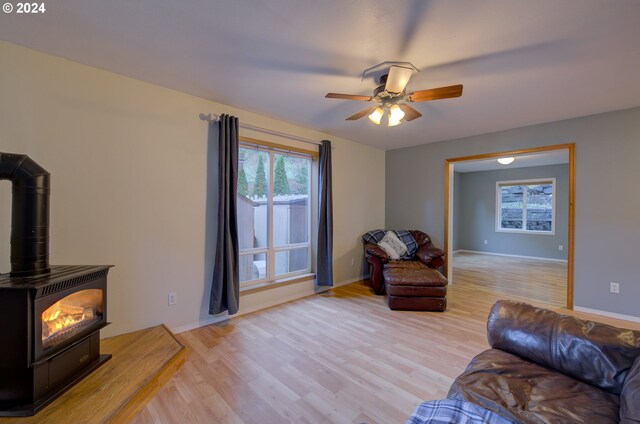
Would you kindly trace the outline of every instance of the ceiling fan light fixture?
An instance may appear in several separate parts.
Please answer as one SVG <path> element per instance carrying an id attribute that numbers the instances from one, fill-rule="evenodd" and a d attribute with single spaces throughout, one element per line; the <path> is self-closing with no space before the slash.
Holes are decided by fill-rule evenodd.
<path id="1" fill-rule="evenodd" d="M 399 119 L 393 119 L 395 118 L 391 115 L 390 114 L 388 122 L 388 126 L 391 127 L 399 125 L 401 122 L 401 120 Z"/>
<path id="2" fill-rule="evenodd" d="M 377 125 L 379 125 L 384 112 L 382 108 L 377 107 L 368 117 L 370 121 Z"/>
<path id="3" fill-rule="evenodd" d="M 403 119 L 405 115 L 404 111 L 402 110 L 398 104 L 394 104 L 396 105 L 391 106 L 389 110 L 390 116 L 390 120 L 392 119 L 395 121 L 399 121 Z"/>
<path id="4" fill-rule="evenodd" d="M 498 162 L 503 165 L 507 165 L 512 163 L 516 159 L 513 157 L 503 157 L 505 158 L 501 158 L 497 159 Z"/>
<path id="5" fill-rule="evenodd" d="M 408 104 L 416 102 L 422 102 L 460 97 L 463 91 L 463 85 L 459 84 L 422 90 L 407 92 L 406 88 L 414 71 L 420 70 L 408 62 L 391 62 L 396 64 L 389 66 L 389 72 L 379 77 L 379 85 L 373 91 L 372 96 L 335 93 L 331 92 L 326 94 L 326 98 L 373 102 L 371 107 L 366 108 L 345 119 L 349 121 L 355 121 L 367 116 L 374 124 L 379 125 L 386 110 L 389 116 L 386 121 L 391 126 L 396 126 L 404 120 L 410 122 L 422 116 L 420 112 Z M 385 62 L 366 70 L 363 74 L 363 80 L 365 74 L 390 62 Z M 401 66 L 405 64 L 410 66 Z"/>

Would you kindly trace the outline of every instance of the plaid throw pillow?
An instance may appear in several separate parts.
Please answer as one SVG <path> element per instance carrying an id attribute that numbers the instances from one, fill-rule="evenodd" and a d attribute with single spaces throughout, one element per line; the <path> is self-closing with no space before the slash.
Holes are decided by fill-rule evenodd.
<path id="1" fill-rule="evenodd" d="M 393 231 L 398 237 L 405 245 L 407 248 L 407 253 L 401 258 L 406 259 L 412 259 L 418 249 L 417 243 L 408 230 L 403 230 Z"/>
<path id="2" fill-rule="evenodd" d="M 386 233 L 386 231 L 385 230 L 377 229 L 378 230 L 373 230 L 366 233 L 362 236 L 363 240 L 366 242 L 377 244 L 383 239 Z"/>
<path id="3" fill-rule="evenodd" d="M 407 248 L 407 253 L 400 258 L 403 259 L 412 259 L 414 256 L 418 248 L 417 243 L 408 230 L 393 230 L 393 231 L 404 244 Z M 387 231 L 382 229 L 377 229 L 368 232 L 363 235 L 362 239 L 366 242 L 377 244 L 383 239 Z"/>

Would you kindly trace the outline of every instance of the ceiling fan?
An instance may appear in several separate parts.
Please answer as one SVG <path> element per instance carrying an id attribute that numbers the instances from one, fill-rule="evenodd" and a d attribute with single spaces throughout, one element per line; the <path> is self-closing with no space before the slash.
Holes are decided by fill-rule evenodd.
<path id="1" fill-rule="evenodd" d="M 388 73 L 379 78 L 380 85 L 373 92 L 373 96 L 354 95 L 335 93 L 328 93 L 325 98 L 367 101 L 374 100 L 379 104 L 363 110 L 345 119 L 348 120 L 357 120 L 367 115 L 372 122 L 379 125 L 385 111 L 388 110 L 388 126 L 395 126 L 400 124 L 403 118 L 408 122 L 423 116 L 420 112 L 407 104 L 409 102 L 419 102 L 459 97 L 462 95 L 463 88 L 462 84 L 417 91 L 407 94 L 405 90 L 407 84 L 413 73 L 413 69 L 401 66 L 392 65 Z"/>

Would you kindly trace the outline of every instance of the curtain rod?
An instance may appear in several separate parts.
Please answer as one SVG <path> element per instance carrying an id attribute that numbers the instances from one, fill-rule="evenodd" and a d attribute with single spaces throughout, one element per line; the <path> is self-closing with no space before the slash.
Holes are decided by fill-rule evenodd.
<path id="1" fill-rule="evenodd" d="M 310 144 L 316 145 L 316 146 L 321 144 L 320 142 L 313 140 L 293 135 L 278 131 L 268 129 L 240 122 L 239 125 L 240 127 L 245 129 L 257 131 L 266 134 L 274 135 Z M 201 113 L 199 116 L 201 120 L 211 122 L 219 122 L 219 116 L 211 113 L 207 115 Z"/>

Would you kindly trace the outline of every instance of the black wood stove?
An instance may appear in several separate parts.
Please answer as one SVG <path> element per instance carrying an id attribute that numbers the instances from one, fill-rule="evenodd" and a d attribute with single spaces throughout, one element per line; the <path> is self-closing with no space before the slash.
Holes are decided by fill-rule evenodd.
<path id="1" fill-rule="evenodd" d="M 0 275 L 0 416 L 32 416 L 85 376 L 111 358 L 111 355 L 101 355 L 99 330 L 107 325 L 107 274 L 110 266 L 49 266 L 49 173 L 25 155 L 0 153 L 0 179 L 11 180 L 12 187 L 11 273 Z"/>

